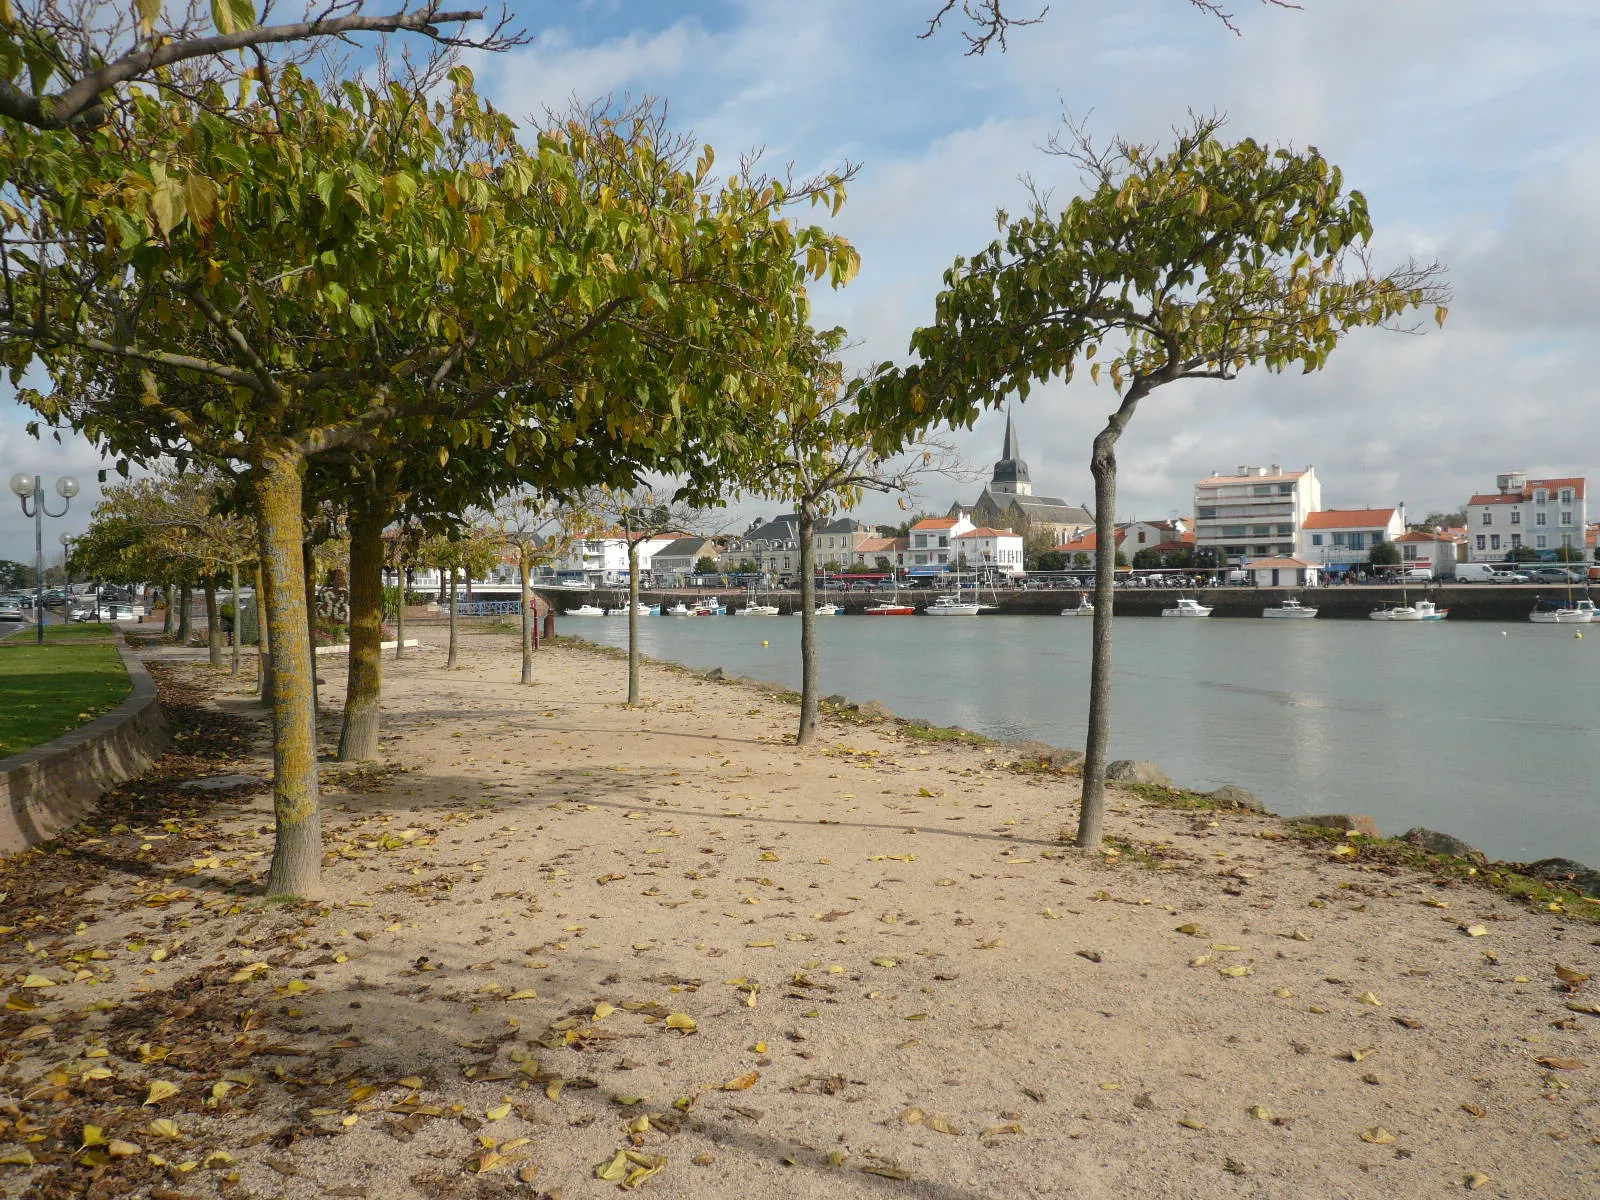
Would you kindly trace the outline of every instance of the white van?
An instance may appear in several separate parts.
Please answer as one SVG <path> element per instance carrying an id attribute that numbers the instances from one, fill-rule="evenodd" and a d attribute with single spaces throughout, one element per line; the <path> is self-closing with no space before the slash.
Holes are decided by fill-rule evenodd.
<path id="1" fill-rule="evenodd" d="M 1496 566 L 1486 563 L 1459 562 L 1454 565 L 1454 580 L 1459 583 L 1491 582 L 1491 576 L 1496 572 Z"/>

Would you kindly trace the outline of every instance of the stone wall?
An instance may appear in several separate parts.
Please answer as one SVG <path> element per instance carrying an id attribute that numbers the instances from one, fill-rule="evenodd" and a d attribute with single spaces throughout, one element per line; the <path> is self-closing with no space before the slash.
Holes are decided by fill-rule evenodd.
<path id="1" fill-rule="evenodd" d="M 138 658 L 127 648 L 118 647 L 132 684 L 128 697 L 112 711 L 48 743 L 0 760 L 0 854 L 15 853 L 49 839 L 82 819 L 105 791 L 143 772 L 167 744 L 168 734 L 153 681 Z"/>

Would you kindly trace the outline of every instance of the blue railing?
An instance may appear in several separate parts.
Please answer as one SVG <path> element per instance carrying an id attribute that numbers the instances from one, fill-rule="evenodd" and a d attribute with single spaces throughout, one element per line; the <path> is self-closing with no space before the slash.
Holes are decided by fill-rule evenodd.
<path id="1" fill-rule="evenodd" d="M 465 616 L 509 615 L 520 613 L 521 607 L 520 600 L 478 600 L 466 601 L 458 601 L 458 615 Z"/>

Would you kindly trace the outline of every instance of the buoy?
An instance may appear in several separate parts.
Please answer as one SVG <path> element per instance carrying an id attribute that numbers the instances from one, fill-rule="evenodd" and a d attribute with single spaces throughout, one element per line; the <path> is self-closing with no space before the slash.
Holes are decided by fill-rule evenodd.
<path id="1" fill-rule="evenodd" d="M 1581 631 L 1575 631 L 1574 634 L 1575 638 L 1582 640 L 1583 635 Z"/>
<path id="2" fill-rule="evenodd" d="M 763 640 L 762 644 L 764 648 L 765 647 L 769 646 L 769 641 L 765 640 Z"/>
<path id="3" fill-rule="evenodd" d="M 1507 637 L 1508 635 L 1507 631 L 1502 630 L 1502 637 Z"/>

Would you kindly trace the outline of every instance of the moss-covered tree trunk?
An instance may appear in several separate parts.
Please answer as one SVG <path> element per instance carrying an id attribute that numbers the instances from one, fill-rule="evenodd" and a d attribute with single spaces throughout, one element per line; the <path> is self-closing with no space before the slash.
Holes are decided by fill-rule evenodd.
<path id="1" fill-rule="evenodd" d="M 797 510 L 799 542 L 800 576 L 801 655 L 802 665 L 801 709 L 796 741 L 798 745 L 807 745 L 816 738 L 819 710 L 816 648 L 815 644 L 816 608 L 813 534 L 815 527 L 815 517 L 809 505 L 801 504 Z"/>
<path id="2" fill-rule="evenodd" d="M 170 580 L 164 584 L 163 597 L 165 604 L 162 633 L 163 637 L 170 637 L 174 633 L 176 614 L 176 585 Z"/>
<path id="3" fill-rule="evenodd" d="M 282 450 L 263 453 L 254 468 L 260 546 L 273 687 L 273 729 L 275 844 L 267 881 L 267 895 L 309 895 L 321 889 L 322 846 L 309 631 L 307 627 L 303 562 L 302 463 L 297 455 Z"/>
<path id="4" fill-rule="evenodd" d="M 265 602 L 264 572 L 258 556 L 255 572 L 255 584 L 258 634 L 258 688 L 263 704 L 270 707 L 272 703 L 272 666 L 270 656 L 271 633 L 268 624 Z"/>
<path id="5" fill-rule="evenodd" d="M 207 622 L 208 661 L 211 667 L 220 668 L 222 664 L 222 634 L 215 576 L 208 576 L 203 583 Z"/>
<path id="6" fill-rule="evenodd" d="M 353 504 L 349 516 L 349 667 L 342 729 L 338 758 L 342 761 L 356 761 L 378 757 L 381 683 L 381 633 L 383 610 L 383 530 L 386 515 L 374 506 Z"/>
<path id="7" fill-rule="evenodd" d="M 395 655 L 397 659 L 403 657 L 405 649 L 405 611 L 407 600 L 407 571 L 403 562 L 397 565 L 397 585 L 396 638 Z"/>
<path id="8" fill-rule="evenodd" d="M 642 538 L 631 536 L 628 547 L 629 581 L 627 618 L 628 624 L 628 689 L 627 704 L 636 706 L 640 701 L 640 671 L 638 637 L 639 571 L 639 549 Z"/>
<path id="9" fill-rule="evenodd" d="M 238 562 L 230 564 L 231 578 L 231 591 L 233 614 L 231 644 L 230 674 L 236 679 L 240 672 L 241 644 L 243 628 L 243 606 L 240 594 L 240 575 Z"/>
<path id="10" fill-rule="evenodd" d="M 320 693 L 318 689 L 316 648 L 318 643 L 317 634 L 317 597 L 315 547 L 312 542 L 308 541 L 302 543 L 302 571 L 305 581 L 304 596 L 311 667 L 313 714 L 315 719 L 320 713 Z"/>

